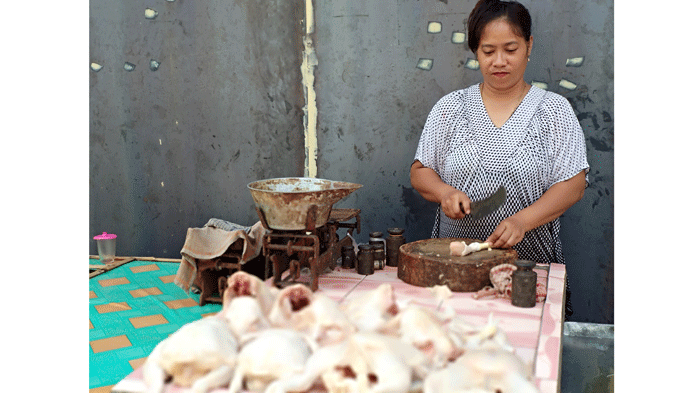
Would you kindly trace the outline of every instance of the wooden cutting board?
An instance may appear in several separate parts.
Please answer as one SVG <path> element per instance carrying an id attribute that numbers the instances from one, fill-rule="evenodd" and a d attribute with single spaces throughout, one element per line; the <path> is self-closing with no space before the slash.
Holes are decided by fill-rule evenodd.
<path id="1" fill-rule="evenodd" d="M 433 238 L 407 243 L 400 247 L 400 255 L 397 273 L 398 278 L 409 284 L 424 287 L 429 287 L 435 285 L 446 285 L 454 292 L 475 292 L 490 284 L 489 273 L 492 267 L 505 263 L 512 263 L 519 258 L 514 249 L 497 249 L 478 251 L 465 256 L 450 256 L 449 244 L 453 241 L 465 241 L 467 245 L 473 242 L 482 242 L 481 240 L 462 238 Z"/>

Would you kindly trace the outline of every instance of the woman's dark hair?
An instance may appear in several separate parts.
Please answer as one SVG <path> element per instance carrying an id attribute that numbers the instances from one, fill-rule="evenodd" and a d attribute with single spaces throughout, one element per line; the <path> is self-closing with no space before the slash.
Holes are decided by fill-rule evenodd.
<path id="1" fill-rule="evenodd" d="M 483 30 L 489 22 L 502 18 L 507 20 L 518 35 L 529 41 L 531 34 L 531 17 L 527 9 L 521 4 L 516 1 L 486 0 L 479 0 L 468 17 L 468 46 L 475 54 L 478 48 Z"/>

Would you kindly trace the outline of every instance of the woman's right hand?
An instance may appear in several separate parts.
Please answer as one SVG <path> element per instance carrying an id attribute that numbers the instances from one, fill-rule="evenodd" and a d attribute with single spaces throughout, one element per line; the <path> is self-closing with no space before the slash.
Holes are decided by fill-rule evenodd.
<path id="1" fill-rule="evenodd" d="M 446 216 L 452 219 L 460 219 L 470 213 L 470 207 L 471 201 L 465 193 L 452 187 L 450 191 L 444 192 L 440 201 L 441 210 Z"/>
<path id="2" fill-rule="evenodd" d="M 446 216 L 453 219 L 460 219 L 470 212 L 470 207 L 471 201 L 465 193 L 443 182 L 437 173 L 432 169 L 424 166 L 416 159 L 411 167 L 410 174 L 411 183 L 416 190 L 428 201 L 435 202 L 441 205 L 441 209 Z"/>

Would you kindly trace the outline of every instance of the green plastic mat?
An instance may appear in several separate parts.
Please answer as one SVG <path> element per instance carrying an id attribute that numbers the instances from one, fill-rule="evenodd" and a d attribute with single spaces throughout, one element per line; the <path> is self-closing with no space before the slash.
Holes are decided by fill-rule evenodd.
<path id="1" fill-rule="evenodd" d="M 90 363 L 89 378 L 90 390 L 98 391 L 114 385 L 140 366 L 158 343 L 185 324 L 221 310 L 221 304 L 207 304 L 202 307 L 198 305 L 199 297 L 192 293 L 188 294 L 172 282 L 180 263 L 170 262 L 140 261 L 136 259 L 123 265 L 98 275 L 90 279 L 89 319 Z M 90 265 L 100 264 L 98 260 L 90 259 Z"/>

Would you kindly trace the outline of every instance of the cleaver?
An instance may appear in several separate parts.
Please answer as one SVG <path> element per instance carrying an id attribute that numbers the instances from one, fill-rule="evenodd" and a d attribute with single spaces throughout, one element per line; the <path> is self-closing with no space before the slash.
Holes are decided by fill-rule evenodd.
<path id="1" fill-rule="evenodd" d="M 473 219 L 479 219 L 484 217 L 490 214 L 496 210 L 505 203 L 506 199 L 506 189 L 501 185 L 492 195 L 479 201 L 473 202 L 470 205 L 471 212 L 469 216 Z"/>

